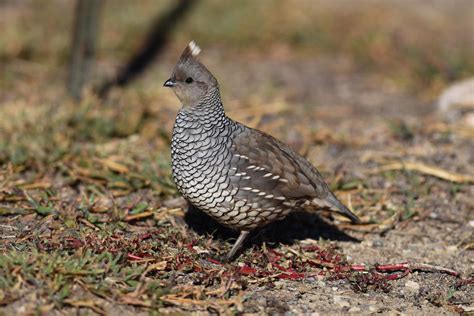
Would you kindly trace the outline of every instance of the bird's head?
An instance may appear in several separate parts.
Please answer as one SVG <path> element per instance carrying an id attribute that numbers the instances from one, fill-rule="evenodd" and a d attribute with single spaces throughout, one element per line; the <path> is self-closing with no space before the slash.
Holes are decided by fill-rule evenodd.
<path id="1" fill-rule="evenodd" d="M 201 51 L 194 41 L 191 41 L 186 47 L 173 71 L 171 78 L 165 81 L 164 86 L 172 89 L 185 107 L 192 107 L 198 105 L 210 90 L 218 88 L 218 82 L 205 66 L 198 61 L 197 56 Z"/>

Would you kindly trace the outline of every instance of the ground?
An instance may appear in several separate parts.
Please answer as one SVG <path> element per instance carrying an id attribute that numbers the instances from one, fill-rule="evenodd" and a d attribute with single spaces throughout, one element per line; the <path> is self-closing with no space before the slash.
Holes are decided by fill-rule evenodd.
<path id="1" fill-rule="evenodd" d="M 99 100 L 89 92 L 79 103 L 65 96 L 61 63 L 43 66 L 13 44 L 3 49 L 1 64 L 7 76 L 1 79 L 0 121 L 0 314 L 109 314 L 136 315 L 191 312 L 221 313 L 321 313 L 468 314 L 474 310 L 474 167 L 474 129 L 448 120 L 436 110 L 436 95 L 449 81 L 401 82 L 375 66 L 361 67 L 358 60 L 342 54 L 309 54 L 304 50 L 296 53 L 286 44 L 273 45 L 271 50 L 226 49 L 218 45 L 203 46 L 202 59 L 219 79 L 228 116 L 263 130 L 289 144 L 316 165 L 340 199 L 364 221 L 356 226 L 335 215 L 298 213 L 253 233 L 240 255 L 229 264 L 221 261 L 238 234 L 218 225 L 200 211 L 189 207 L 176 191 L 170 176 L 169 142 L 173 121 L 180 104 L 171 92 L 161 86 L 171 70 L 181 48 L 174 44 L 138 82 L 125 89 L 115 89 L 107 100 Z M 12 5 L 10 14 L 24 14 L 25 8 Z M 100 63 L 105 73 L 113 68 L 107 58 Z"/>

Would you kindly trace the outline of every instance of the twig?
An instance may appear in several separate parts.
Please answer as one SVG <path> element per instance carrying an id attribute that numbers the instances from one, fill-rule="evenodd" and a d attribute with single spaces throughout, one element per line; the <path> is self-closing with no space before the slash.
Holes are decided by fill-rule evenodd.
<path id="1" fill-rule="evenodd" d="M 460 273 L 454 270 L 444 267 L 421 263 L 420 264 L 414 263 L 402 262 L 404 263 L 388 264 L 382 264 L 374 266 L 375 271 L 382 273 L 387 273 L 399 271 L 403 272 L 400 274 L 395 274 L 387 277 L 390 280 L 399 279 L 415 271 L 427 272 L 434 273 L 442 273 L 457 277 L 461 277 Z M 352 265 L 351 268 L 352 271 L 365 272 L 372 270 L 365 265 Z"/>
<path id="2" fill-rule="evenodd" d="M 369 272 L 374 270 L 380 273 L 387 273 L 399 271 L 403 273 L 387 275 L 386 279 L 393 280 L 402 278 L 414 271 L 417 271 L 433 273 L 444 273 L 458 278 L 462 277 L 460 273 L 451 269 L 439 266 L 422 263 L 411 263 L 407 262 L 391 264 L 376 264 L 373 268 L 363 264 L 348 265 L 347 263 L 343 263 L 339 264 L 331 262 L 325 262 L 311 257 L 307 255 L 294 250 L 290 248 L 286 248 L 287 251 L 301 258 L 325 268 L 334 270 L 341 269 L 348 269 L 355 272 Z"/>
<path id="3" fill-rule="evenodd" d="M 392 264 L 382 265 L 378 265 L 374 268 L 378 271 L 382 272 L 401 271 L 405 271 L 407 270 L 411 272 L 414 271 L 428 272 L 437 273 L 443 273 L 451 275 L 459 278 L 461 274 L 459 272 L 443 267 L 427 264 L 412 264 L 405 262 L 407 263 Z"/>
<path id="4" fill-rule="evenodd" d="M 390 162 L 385 165 L 380 167 L 371 173 L 376 173 L 384 171 L 397 170 L 409 170 L 414 171 L 433 176 L 445 180 L 456 183 L 474 183 L 474 176 L 470 175 L 466 175 L 448 171 L 434 166 L 430 166 L 419 162 Z"/>

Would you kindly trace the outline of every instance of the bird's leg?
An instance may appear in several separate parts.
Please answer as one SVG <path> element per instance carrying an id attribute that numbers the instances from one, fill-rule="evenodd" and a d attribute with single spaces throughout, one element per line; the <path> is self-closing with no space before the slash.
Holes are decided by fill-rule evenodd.
<path id="1" fill-rule="evenodd" d="M 230 261 L 236 253 L 239 250 L 246 239 L 249 233 L 249 231 L 241 231 L 241 232 L 237 240 L 234 244 L 231 250 L 226 257 L 226 261 Z"/>

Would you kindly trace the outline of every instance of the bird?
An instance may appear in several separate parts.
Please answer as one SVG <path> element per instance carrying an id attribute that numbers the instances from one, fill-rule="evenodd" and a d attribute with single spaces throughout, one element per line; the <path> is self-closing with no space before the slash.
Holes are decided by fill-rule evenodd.
<path id="1" fill-rule="evenodd" d="M 235 121 L 226 115 L 221 99 L 218 81 L 214 76 L 197 58 L 202 49 L 192 40 L 183 51 L 169 79 L 162 86 L 171 88 L 181 103 L 173 128 L 171 144 L 172 177 L 178 190 L 189 203 L 214 218 L 217 222 L 240 232 L 238 237 L 225 259 L 230 262 L 247 238 L 250 232 L 285 217 L 296 209 L 316 210 L 327 210 L 340 213 L 355 223 L 360 223 L 359 218 L 338 200 L 328 187 L 319 171 L 307 160 L 282 142 L 268 134 Z"/>

